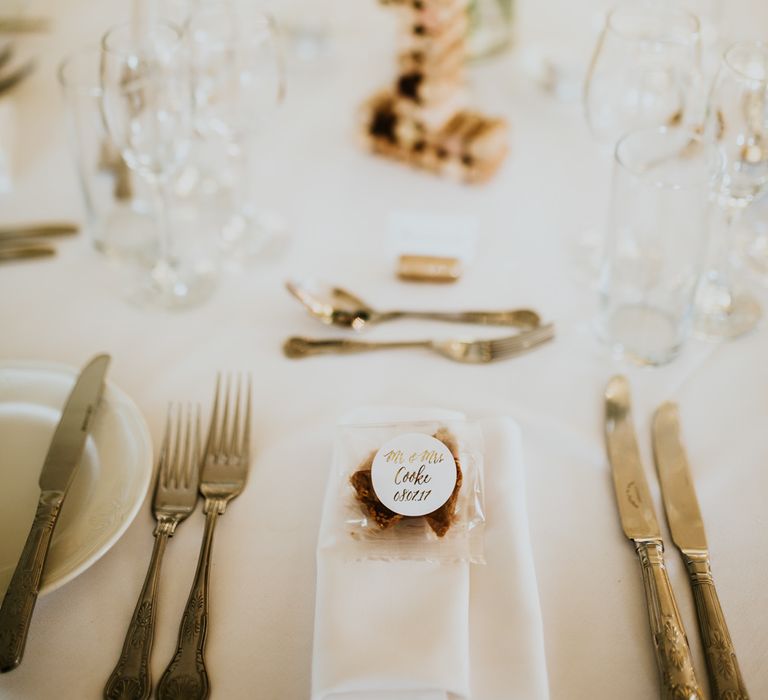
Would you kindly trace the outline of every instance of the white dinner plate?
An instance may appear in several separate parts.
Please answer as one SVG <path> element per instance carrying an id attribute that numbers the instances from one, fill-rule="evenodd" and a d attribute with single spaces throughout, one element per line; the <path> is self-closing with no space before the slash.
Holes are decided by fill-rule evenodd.
<path id="1" fill-rule="evenodd" d="M 40 592 L 50 592 L 79 575 L 103 555 L 122 535 L 140 508 L 151 478 L 153 461 L 151 438 L 143 417 L 132 400 L 111 383 L 107 382 L 100 407 L 95 416 L 80 464 L 65 500 L 54 532 Z M 33 520 L 39 494 L 38 478 L 52 437 L 67 398 L 79 371 L 67 366 L 27 362 L 0 362 L 0 597 L 5 593 Z"/>

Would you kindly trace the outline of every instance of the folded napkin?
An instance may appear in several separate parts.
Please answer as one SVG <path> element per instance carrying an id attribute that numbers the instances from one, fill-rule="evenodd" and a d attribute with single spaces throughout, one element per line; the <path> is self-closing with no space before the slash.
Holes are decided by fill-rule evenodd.
<path id="1" fill-rule="evenodd" d="M 548 697 L 541 617 L 528 530 L 519 429 L 510 419 L 492 419 L 481 423 L 485 445 L 486 565 L 408 561 L 349 561 L 331 548 L 318 548 L 312 700 L 535 700 Z M 457 420 L 464 416 L 448 411 L 366 410 L 345 417 L 344 423 L 379 423 L 392 421 Z M 326 496 L 320 540 L 331 521 L 337 495 L 330 486 Z"/>

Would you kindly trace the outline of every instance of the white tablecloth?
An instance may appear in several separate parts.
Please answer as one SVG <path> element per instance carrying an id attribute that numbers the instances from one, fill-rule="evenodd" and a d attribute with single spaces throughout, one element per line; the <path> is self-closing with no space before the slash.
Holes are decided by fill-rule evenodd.
<path id="1" fill-rule="evenodd" d="M 541 600 L 552 698 L 644 700 L 657 695 L 658 683 L 636 556 L 620 529 L 602 443 L 602 389 L 611 373 L 625 371 L 632 381 L 641 448 L 649 458 L 649 417 L 663 399 L 678 400 L 712 552 L 715 577 L 747 685 L 755 698 L 768 697 L 768 521 L 764 500 L 768 482 L 768 377 L 765 328 L 729 345 L 688 344 L 681 358 L 661 369 L 642 370 L 614 363 L 590 332 L 596 295 L 574 262 L 573 247 L 583 230 L 601 223 L 607 206 L 607 172 L 587 134 L 578 104 L 563 104 L 538 91 L 512 56 L 476 69 L 473 78 L 478 103 L 511 119 L 513 151 L 501 174 L 486 187 L 462 187 L 369 157 L 353 144 L 356 105 L 387 79 L 393 64 L 383 14 L 372 2 L 337 3 L 337 46 L 332 57 L 294 72 L 288 102 L 264 143 L 264 200 L 290 215 L 296 243 L 286 260 L 226 278 L 214 300 L 200 309 L 175 315 L 137 310 L 119 301 L 113 271 L 90 249 L 85 236 L 62 244 L 54 260 L 3 266 L 0 275 L 0 357 L 51 360 L 78 366 L 97 350 L 112 353 L 111 378 L 134 397 L 159 443 L 167 401 L 185 399 L 208 403 L 217 369 L 251 369 L 256 387 L 255 458 L 248 488 L 220 521 L 215 548 L 208 655 L 215 697 L 290 700 L 309 697 L 316 534 L 336 417 L 361 404 L 393 403 L 454 408 L 473 416 L 509 414 L 521 424 L 526 456 L 529 514 Z M 292 361 L 282 357 L 279 346 L 286 335 L 324 333 L 281 288 L 284 279 L 309 272 L 346 286 L 383 306 L 458 308 L 532 306 L 557 323 L 558 340 L 533 354 L 492 366 L 461 366 L 420 352 Z M 120 647 L 150 553 L 152 520 L 147 506 L 113 549 L 81 577 L 39 601 L 23 666 L 0 679 L 3 700 L 98 697 Z M 66 143 L 53 67 L 63 54 L 90 41 L 127 11 L 116 3 L 63 0 L 47 3 L 57 25 L 50 35 L 25 41 L 40 53 L 40 70 L 16 92 L 21 161 L 15 193 L 0 199 L 1 222 L 81 216 L 80 198 Z M 394 209 L 415 209 L 475 216 L 481 226 L 478 256 L 460 283 L 450 287 L 408 286 L 395 281 L 387 246 L 386 216 Z M 203 520 L 197 512 L 167 547 L 153 665 L 157 677 L 169 658 L 195 563 Z M 593 14 L 580 3 L 531 2 L 520 3 L 519 57 L 527 47 L 558 45 L 580 58 Z M 684 569 L 671 545 L 666 558 L 703 683 L 705 669 Z M 764 3 L 742 1 L 726 7 L 745 37 L 768 25 Z M 375 339 L 419 332 L 411 323 L 372 330 Z M 276 497 L 288 469 L 302 473 L 289 499 Z M 659 516 L 663 513 L 649 459 L 646 466 Z"/>

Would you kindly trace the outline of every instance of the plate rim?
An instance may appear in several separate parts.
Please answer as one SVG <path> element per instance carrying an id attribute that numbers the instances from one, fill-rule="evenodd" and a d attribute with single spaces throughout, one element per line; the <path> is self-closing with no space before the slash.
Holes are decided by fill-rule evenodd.
<path id="1" fill-rule="evenodd" d="M 135 401 L 111 379 L 105 379 L 105 388 L 117 398 L 134 416 L 141 437 L 144 453 L 140 463 L 148 465 L 139 484 L 138 492 L 142 494 L 129 508 L 123 521 L 111 534 L 107 540 L 80 564 L 67 573 L 52 581 L 46 581 L 44 575 L 38 595 L 42 596 L 57 590 L 83 573 L 97 562 L 120 540 L 135 519 L 145 500 L 151 481 L 154 468 L 154 448 L 151 434 L 145 418 Z M 7 369 L 33 369 L 66 373 L 71 374 L 74 380 L 82 369 L 63 363 L 40 360 L 21 360 L 5 359 L 0 361 L 0 372 Z"/>

